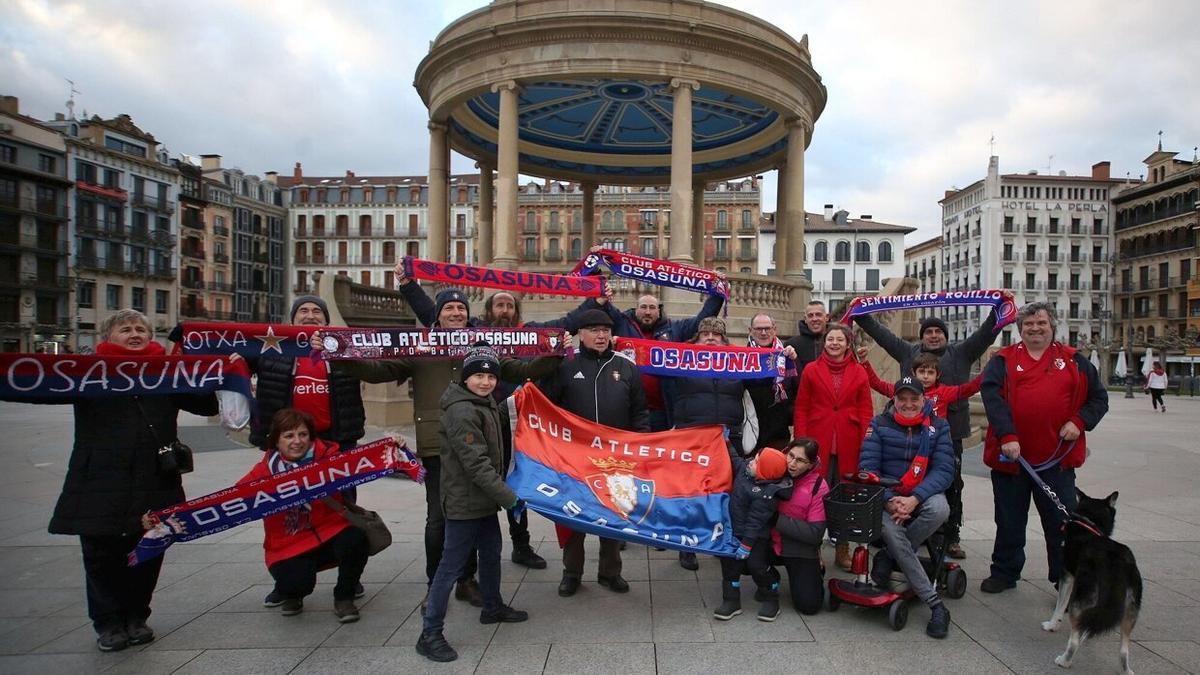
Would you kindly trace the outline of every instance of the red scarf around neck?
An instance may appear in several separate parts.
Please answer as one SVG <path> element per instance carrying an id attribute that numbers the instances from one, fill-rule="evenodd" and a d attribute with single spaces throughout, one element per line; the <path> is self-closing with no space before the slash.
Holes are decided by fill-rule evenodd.
<path id="1" fill-rule="evenodd" d="M 166 354 L 165 348 L 157 342 L 150 340 L 145 347 L 139 350 L 135 350 L 124 347 L 112 342 L 106 341 L 100 342 L 95 349 L 95 353 L 100 356 L 161 356 Z"/>

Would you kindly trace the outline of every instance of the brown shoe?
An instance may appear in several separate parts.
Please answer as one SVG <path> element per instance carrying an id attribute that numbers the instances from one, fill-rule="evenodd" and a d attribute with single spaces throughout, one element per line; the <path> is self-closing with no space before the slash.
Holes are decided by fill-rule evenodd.
<path id="1" fill-rule="evenodd" d="M 841 541 L 836 544 L 835 551 L 835 562 L 836 566 L 846 571 L 851 570 L 851 556 L 849 542 L 845 541 Z"/>
<path id="2" fill-rule="evenodd" d="M 455 599 L 467 602 L 473 606 L 478 607 L 483 607 L 483 602 L 482 595 L 478 584 L 474 578 L 457 581 L 455 592 Z"/>
<path id="3" fill-rule="evenodd" d="M 960 543 L 955 542 L 947 546 L 947 555 L 952 558 L 961 560 L 966 558 L 966 554 Z"/>

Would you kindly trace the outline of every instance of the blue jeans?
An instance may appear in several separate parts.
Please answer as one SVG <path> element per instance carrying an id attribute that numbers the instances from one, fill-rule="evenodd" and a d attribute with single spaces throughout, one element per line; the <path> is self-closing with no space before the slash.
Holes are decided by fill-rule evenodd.
<path id="1" fill-rule="evenodd" d="M 883 514 L 883 537 L 888 554 L 905 575 L 912 591 L 926 604 L 933 605 L 938 601 L 937 591 L 919 559 L 917 549 L 945 523 L 950 514 L 950 508 L 944 494 L 937 494 L 928 498 L 916 508 L 911 518 L 903 525 L 896 524 L 887 513 Z"/>
<path id="2" fill-rule="evenodd" d="M 478 550 L 478 573 L 480 590 L 483 598 L 483 613 L 496 612 L 502 604 L 502 597 L 500 593 L 500 561 L 502 541 L 499 520 L 495 514 L 483 518 L 463 520 L 446 519 L 445 524 L 445 539 L 441 558 L 429 590 L 423 624 L 423 633 L 440 633 L 443 629 L 449 596 L 454 585 L 461 576 L 473 551 Z"/>
<path id="3" fill-rule="evenodd" d="M 1060 528 L 1064 517 L 1024 470 L 1014 475 L 993 470 L 991 474 L 997 530 L 992 557 L 991 575 L 1008 582 L 1019 581 L 1025 561 L 1026 530 L 1031 496 L 1039 514 L 1046 542 L 1050 582 L 1057 582 L 1061 575 L 1063 566 L 1063 540 Z M 1068 511 L 1076 507 L 1075 469 L 1052 468 L 1038 473 L 1040 477 L 1055 493 Z"/>

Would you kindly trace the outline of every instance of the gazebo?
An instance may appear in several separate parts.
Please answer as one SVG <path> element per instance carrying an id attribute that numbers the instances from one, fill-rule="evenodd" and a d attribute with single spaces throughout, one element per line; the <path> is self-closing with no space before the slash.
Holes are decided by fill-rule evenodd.
<path id="1" fill-rule="evenodd" d="M 439 34 L 416 70 L 414 85 L 429 110 L 429 258 L 447 259 L 449 150 L 476 159 L 481 172 L 478 263 L 513 269 L 519 260 L 516 244 L 519 174 L 577 181 L 583 190 L 583 248 L 595 243 L 594 198 L 597 185 L 670 185 L 671 230 L 667 256 L 673 261 L 692 263 L 702 241 L 703 183 L 779 169 L 776 268 L 797 292 L 808 295 L 803 275 L 804 154 L 828 95 L 811 63 L 806 35 L 798 41 L 769 22 L 728 7 L 696 0 L 497 0 L 454 21 Z"/>

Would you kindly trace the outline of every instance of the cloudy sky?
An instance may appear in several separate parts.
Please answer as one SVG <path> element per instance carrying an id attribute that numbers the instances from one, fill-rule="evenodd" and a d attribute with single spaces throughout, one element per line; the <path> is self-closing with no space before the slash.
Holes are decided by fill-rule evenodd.
<path id="1" fill-rule="evenodd" d="M 1162 129 L 1164 146 L 1190 160 L 1200 137 L 1200 4 L 1192 0 L 999 2 L 862 1 L 782 3 L 777 0 L 729 0 L 725 4 L 772 19 L 796 38 L 807 32 L 815 64 L 830 94 L 806 159 L 806 205 L 813 211 L 830 202 L 851 212 L 920 228 L 908 243 L 936 234 L 940 213 L 937 201 L 950 186 L 963 186 L 984 176 L 992 134 L 1003 173 L 1050 169 L 1084 175 L 1095 161 L 1111 160 L 1114 176 L 1140 175 Z M 124 111 L 176 153 L 219 153 L 228 164 L 259 174 L 270 169 L 289 174 L 298 160 L 307 174 L 422 174 L 427 168 L 426 112 L 411 84 L 415 68 L 438 31 L 456 17 L 486 3 L 479 0 L 404 1 L 87 1 L 5 0 L 0 3 L 0 93 L 20 96 L 23 113 L 45 119 L 65 110 L 69 77 L 79 91 L 77 111 L 109 117 Z M 774 174 L 768 174 L 763 209 L 774 209 Z M 456 155 L 453 169 L 468 172 L 473 163 Z"/>

